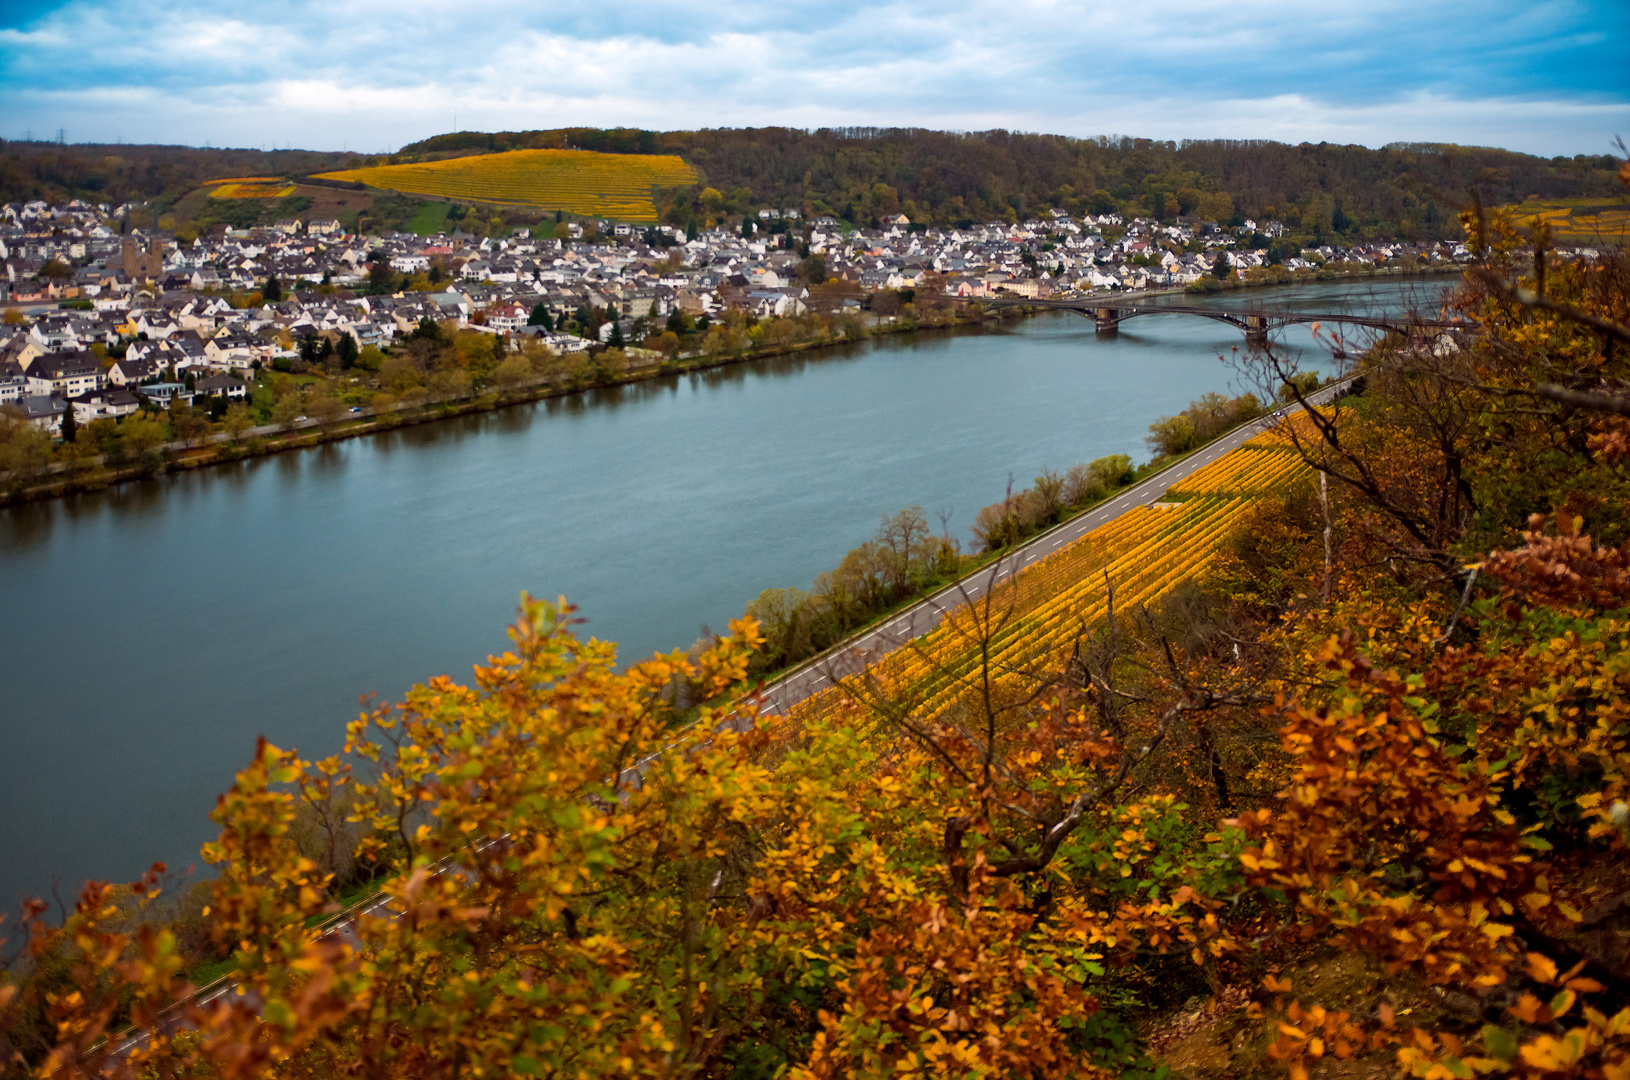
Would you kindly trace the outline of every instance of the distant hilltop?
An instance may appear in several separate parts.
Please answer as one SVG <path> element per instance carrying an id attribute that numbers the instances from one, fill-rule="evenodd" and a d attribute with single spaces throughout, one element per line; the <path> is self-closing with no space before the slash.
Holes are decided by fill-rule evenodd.
<path id="1" fill-rule="evenodd" d="M 1174 142 L 1124 137 L 1079 138 L 1000 131 L 965 133 L 883 128 L 799 129 L 773 128 L 659 132 L 637 129 L 564 128 L 521 132 L 454 132 L 426 138 L 388 154 L 0 143 L 0 202 L 36 198 L 172 204 L 220 176 L 296 180 L 323 174 L 521 151 L 569 150 L 679 158 L 690 172 L 654 180 L 653 215 L 666 223 L 713 206 L 795 207 L 807 220 L 825 214 L 863 228 L 902 213 L 914 223 L 951 227 L 965 222 L 1022 221 L 1056 209 L 1074 215 L 1115 213 L 1164 221 L 1274 219 L 1311 241 L 1340 244 L 1385 238 L 1425 241 L 1459 239 L 1456 201 L 1475 186 L 1485 203 L 1595 199 L 1614 196 L 1618 160 L 1608 155 L 1546 158 L 1491 148 L 1399 143 L 1377 149 L 1348 145 L 1216 140 Z M 338 195 L 317 210 L 332 217 L 359 209 Z M 181 205 L 176 224 L 228 201 Z M 305 185 L 299 198 L 323 200 Z M 279 216 L 301 212 L 291 203 Z"/>

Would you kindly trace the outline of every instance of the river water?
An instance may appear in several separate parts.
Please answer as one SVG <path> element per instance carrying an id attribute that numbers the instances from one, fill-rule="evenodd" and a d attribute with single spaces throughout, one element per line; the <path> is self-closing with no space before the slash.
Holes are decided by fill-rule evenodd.
<path id="1" fill-rule="evenodd" d="M 362 691 L 390 697 L 438 672 L 466 680 L 472 664 L 505 647 L 504 630 L 521 590 L 580 604 L 587 634 L 619 642 L 624 661 L 690 644 L 708 626 L 722 630 L 763 587 L 805 584 L 876 530 L 880 516 L 915 502 L 964 537 L 978 509 L 1038 474 L 1114 452 L 1144 459 L 1147 425 L 1205 392 L 1247 389 L 1221 356 L 1244 342 L 1223 323 L 1181 315 L 1138 318 L 1103 340 L 1084 317 L 1058 313 L 986 330 L 922 333 L 588 393 L 0 511 L 0 911 L 60 880 L 65 896 L 86 876 L 129 881 L 156 858 L 185 868 L 214 830 L 206 815 L 261 736 L 314 757 L 336 751 Z M 1385 311 L 1438 290 L 1432 281 L 1412 289 L 1395 283 L 1290 287 L 1211 298 L 1212 306 Z M 1316 368 L 1322 355 L 1303 327 L 1283 335 Z"/>

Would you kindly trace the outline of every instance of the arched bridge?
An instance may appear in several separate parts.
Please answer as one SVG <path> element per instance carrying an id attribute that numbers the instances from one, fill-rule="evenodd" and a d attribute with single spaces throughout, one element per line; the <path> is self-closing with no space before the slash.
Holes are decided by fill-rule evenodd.
<path id="1" fill-rule="evenodd" d="M 1413 335 L 1425 330 L 1439 330 L 1460 327 L 1463 323 L 1415 318 L 1406 315 L 1382 316 L 1255 309 L 1236 309 L 1164 303 L 1128 297 L 1093 299 L 1030 299 L 1015 297 L 977 298 L 985 306 L 1010 307 L 1020 306 L 1074 311 L 1094 319 L 1098 332 L 1105 334 L 1114 333 L 1122 322 L 1141 315 L 1171 314 L 1190 315 L 1227 323 L 1244 331 L 1248 341 L 1265 341 L 1269 334 L 1288 325 L 1315 323 L 1364 327 L 1380 331 Z M 950 300 L 971 301 L 975 298 L 947 296 Z"/>

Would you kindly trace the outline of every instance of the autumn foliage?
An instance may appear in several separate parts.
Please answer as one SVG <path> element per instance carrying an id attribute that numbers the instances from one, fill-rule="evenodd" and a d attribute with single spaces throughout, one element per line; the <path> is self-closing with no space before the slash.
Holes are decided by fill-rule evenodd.
<path id="1" fill-rule="evenodd" d="M 1630 272 L 1621 255 L 1552 266 L 1542 240 L 1474 210 L 1467 224 L 1491 255 L 1445 303 L 1463 330 L 1375 342 L 1341 403 L 1302 413 L 1169 493 L 986 593 L 880 664 L 830 668 L 839 685 L 784 715 L 765 715 L 747 672 L 761 633 L 748 619 L 695 655 L 658 656 L 619 671 L 610 645 L 575 637 L 570 605 L 523 599 L 510 651 L 477 668 L 468 686 L 442 676 L 356 719 L 342 755 L 316 763 L 264 743 L 217 808 L 207 926 L 231 971 L 225 996 L 189 999 L 195 954 L 153 912 L 158 875 L 123 890 L 92 883 L 60 926 L 32 907 L 15 936 L 23 951 L 0 990 L 7 1068 L 42 1076 L 871 1076 L 1092 1077 L 1149 1074 L 1148 1030 L 1190 997 L 1238 1011 L 1248 1025 L 1213 1073 L 1316 1075 L 1334 1058 L 1408 1076 L 1630 1077 L 1630 522 L 1625 429 Z M 1319 950 L 1358 959 L 1386 993 L 1366 1004 L 1290 973 Z M 1251 360 L 1266 396 L 1299 395 L 1293 367 L 1270 351 Z M 373 880 L 379 890 L 338 923 L 340 880 Z"/>

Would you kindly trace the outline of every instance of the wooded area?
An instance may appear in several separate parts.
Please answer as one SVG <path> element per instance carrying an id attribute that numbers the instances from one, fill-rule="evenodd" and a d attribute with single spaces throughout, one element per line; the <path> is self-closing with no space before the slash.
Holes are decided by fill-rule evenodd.
<path id="1" fill-rule="evenodd" d="M 711 209 L 741 214 L 763 207 L 789 207 L 867 225 L 882 214 L 903 212 L 915 222 L 939 224 L 1025 218 L 1056 208 L 1075 214 L 1120 212 L 1169 219 L 1192 212 L 1229 224 L 1250 218 L 1283 220 L 1296 234 L 1320 242 L 1377 238 L 1428 240 L 1458 236 L 1455 202 L 1475 189 L 1487 205 L 1614 194 L 1615 160 L 1608 155 L 1547 159 L 1498 149 L 1402 143 L 1375 150 L 1355 146 L 1216 140 L 1177 143 L 1118 137 L 1094 139 L 1008 132 L 952 133 L 910 129 L 716 129 L 676 133 L 573 128 L 544 131 L 452 134 L 423 140 L 386 157 L 336 153 L 121 146 L 68 146 L 22 142 L 0 143 L 0 201 L 81 196 L 116 201 L 151 199 L 172 202 L 205 180 L 236 175 L 294 175 L 524 148 L 575 148 L 617 153 L 679 154 L 701 171 L 704 181 L 695 187 L 658 193 L 664 220 L 681 225 Z"/>

